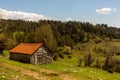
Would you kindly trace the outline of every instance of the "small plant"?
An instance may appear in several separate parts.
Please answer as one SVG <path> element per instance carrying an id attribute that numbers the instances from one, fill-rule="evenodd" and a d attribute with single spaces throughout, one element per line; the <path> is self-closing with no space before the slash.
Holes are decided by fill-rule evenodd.
<path id="1" fill-rule="evenodd" d="M 111 73 L 113 73 L 115 71 L 116 72 L 120 72 L 120 60 L 115 59 L 111 56 L 107 56 L 105 62 L 104 66 L 103 64 L 103 69 Z"/>
<path id="2" fill-rule="evenodd" d="M 57 61 L 59 57 L 58 56 L 56 53 L 53 58 L 54 61 Z"/>
<path id="3" fill-rule="evenodd" d="M 73 56 L 69 55 L 68 58 L 71 59 L 72 57 Z"/>
<path id="4" fill-rule="evenodd" d="M 108 71 L 108 69 L 109 71 L 112 66 L 112 61 L 113 63 L 112 56 L 108 55 L 109 56 L 106 56 L 105 64 L 103 65 L 103 69 Z"/>
<path id="5" fill-rule="evenodd" d="M 99 59 L 96 59 L 96 66 L 94 67 L 101 68 L 100 62 Z"/>
<path id="6" fill-rule="evenodd" d="M 114 72 L 111 68 L 109 69 L 108 70 L 109 73 L 113 73 Z"/>
<path id="7" fill-rule="evenodd" d="M 93 63 L 95 59 L 91 53 L 89 53 L 85 55 L 84 58 L 85 62 L 85 66 L 86 66 L 90 67 L 92 63 Z"/>
<path id="8" fill-rule="evenodd" d="M 64 54 L 66 55 L 70 55 L 71 53 L 67 51 L 65 51 Z"/>
<path id="9" fill-rule="evenodd" d="M 79 59 L 77 65 L 79 67 L 81 67 L 82 61 L 82 59 Z"/>
<path id="10" fill-rule="evenodd" d="M 96 44 L 101 43 L 103 41 L 100 39 L 98 39 L 94 41 Z"/>
<path id="11" fill-rule="evenodd" d="M 59 56 L 60 58 L 64 59 L 65 57 L 63 53 L 60 53 Z"/>

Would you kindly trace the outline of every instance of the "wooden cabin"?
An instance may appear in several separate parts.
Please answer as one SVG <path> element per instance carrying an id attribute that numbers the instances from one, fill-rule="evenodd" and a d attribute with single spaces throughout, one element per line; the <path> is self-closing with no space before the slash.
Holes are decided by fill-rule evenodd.
<path id="1" fill-rule="evenodd" d="M 20 44 L 11 50 L 10 51 L 10 60 L 20 61 L 21 62 L 33 64 L 47 64 L 52 63 L 52 55 L 53 55 L 49 48 L 47 47 L 42 43 L 31 44 L 27 43 L 22 43 Z"/>

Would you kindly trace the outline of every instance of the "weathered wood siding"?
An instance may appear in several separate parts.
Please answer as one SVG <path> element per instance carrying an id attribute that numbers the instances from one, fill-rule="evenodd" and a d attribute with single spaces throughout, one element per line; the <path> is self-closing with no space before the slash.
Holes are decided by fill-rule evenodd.
<path id="1" fill-rule="evenodd" d="M 23 54 L 17 53 L 10 53 L 10 60 L 13 60 L 22 62 L 26 63 L 30 63 L 30 55 Z"/>
<path id="2" fill-rule="evenodd" d="M 36 51 L 35 52 L 31 57 L 31 59 L 30 63 L 35 64 L 47 64 L 52 63 L 52 55 L 51 57 L 52 53 L 45 47 L 43 46 L 41 47 Z"/>

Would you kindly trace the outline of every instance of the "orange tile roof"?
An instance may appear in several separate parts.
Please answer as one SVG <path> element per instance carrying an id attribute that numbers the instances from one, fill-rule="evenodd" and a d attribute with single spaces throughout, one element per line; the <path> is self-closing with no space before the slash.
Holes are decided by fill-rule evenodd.
<path id="1" fill-rule="evenodd" d="M 35 43 L 37 44 L 33 43 L 35 44 L 26 43 L 22 43 L 20 44 L 11 50 L 9 51 L 15 53 L 28 54 L 33 54 L 37 49 L 43 45 L 43 43 Z"/>

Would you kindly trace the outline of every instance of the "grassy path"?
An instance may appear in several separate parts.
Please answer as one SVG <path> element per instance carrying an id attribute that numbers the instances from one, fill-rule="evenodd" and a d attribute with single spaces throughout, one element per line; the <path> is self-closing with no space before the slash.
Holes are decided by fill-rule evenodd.
<path id="1" fill-rule="evenodd" d="M 54 80 L 52 79 L 57 80 L 76 80 L 74 79 L 70 76 L 67 74 L 63 74 L 55 71 L 49 70 L 42 68 L 38 68 L 38 67 L 37 65 L 33 65 L 29 66 L 31 64 L 25 64 L 24 66 L 24 63 L 22 63 L 11 61 L 0 59 L 1 63 L 0 61 L 0 66 L 2 70 L 0 77 L 0 80 L 12 80 L 10 79 L 19 80 Z M 7 72 L 9 71 L 12 73 Z M 7 75 L 4 75 L 5 74 Z"/>

